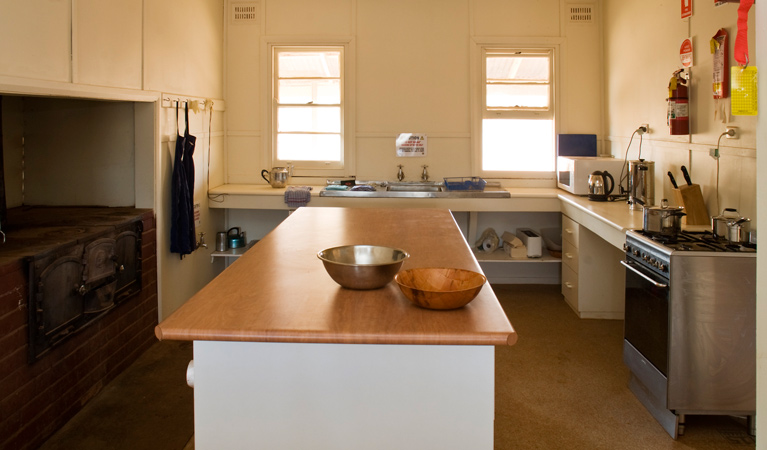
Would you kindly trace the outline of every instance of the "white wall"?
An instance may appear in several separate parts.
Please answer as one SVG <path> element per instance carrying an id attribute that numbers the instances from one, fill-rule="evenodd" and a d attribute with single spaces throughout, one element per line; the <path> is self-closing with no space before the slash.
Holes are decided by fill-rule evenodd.
<path id="1" fill-rule="evenodd" d="M 223 0 L 164 0 L 144 3 L 144 81 L 145 89 L 199 98 L 223 99 L 223 33 L 224 15 Z M 215 276 L 222 266 L 221 262 L 211 263 L 210 252 L 215 241 L 215 233 L 223 227 L 223 215 L 221 211 L 207 208 L 207 192 L 208 142 L 210 137 L 211 160 L 219 160 L 223 152 L 222 135 L 224 116 L 220 110 L 213 113 L 212 134 L 208 134 L 209 112 L 190 113 L 190 133 L 198 138 L 194 155 L 195 169 L 195 203 L 201 203 L 201 225 L 197 231 L 205 231 L 209 249 L 202 249 L 182 258 L 169 252 L 170 191 L 176 135 L 175 109 L 162 107 L 159 118 L 160 146 L 157 164 L 158 202 L 157 224 L 158 230 L 158 259 L 162 269 L 162 278 L 160 286 L 161 304 L 161 317 L 167 317 Z M 184 121 L 182 113 L 179 125 L 183 134 Z"/>
<path id="2" fill-rule="evenodd" d="M 762 251 L 757 260 L 757 380 L 767 380 L 767 325 L 767 293 L 767 257 Z M 758 42 L 754 50 L 756 60 L 767 61 L 767 9 L 761 7 L 754 10 L 756 29 L 756 38 Z M 757 195 L 758 215 L 762 223 L 767 223 L 767 178 L 763 176 L 757 179 Z M 764 117 L 764 111 L 767 111 L 767 97 L 763 94 L 759 100 L 759 109 L 762 113 L 762 117 L 758 119 L 757 134 L 757 148 L 767 148 L 767 121 Z M 763 383 L 757 383 L 757 411 L 767 411 L 767 386 Z M 757 418 L 757 430 L 767 430 L 767 414 L 761 413 Z M 762 157 L 757 159 L 757 171 L 763 174 L 767 173 L 767 158 Z M 759 72 L 758 84 L 762 86 L 767 86 L 767 72 L 763 70 Z M 767 438 L 759 438 L 756 445 L 760 449 L 767 449 Z"/>
<path id="3" fill-rule="evenodd" d="M 720 27 L 729 31 L 730 66 L 735 64 L 732 50 L 735 40 L 738 3 L 715 7 L 712 2 L 695 2 L 692 18 L 685 20 L 680 19 L 680 2 L 626 0 L 604 0 L 604 32 L 606 111 L 605 118 L 610 152 L 617 157 L 624 157 L 632 133 L 642 123 L 650 124 L 651 133 L 643 136 L 641 157 L 655 162 L 655 177 L 656 203 L 665 197 L 673 202 L 672 188 L 666 173 L 671 170 L 682 183 L 680 165 L 686 165 L 695 183 L 700 184 L 709 214 L 713 215 L 724 207 L 736 207 L 744 216 L 752 218 L 752 228 L 756 228 L 756 116 L 733 116 L 725 123 L 714 120 L 714 101 L 712 93 L 712 59 L 709 41 Z M 674 71 L 682 67 L 679 56 L 680 41 L 691 36 L 694 46 L 694 65 L 691 69 L 690 110 L 691 135 L 671 136 L 666 125 L 666 102 L 669 79 Z M 716 161 L 709 156 L 709 150 L 717 146 L 717 140 L 727 125 L 739 127 L 739 140 L 721 139 L 719 203 L 716 197 Z M 749 37 L 752 61 L 756 63 L 754 14 L 749 19 Z M 637 136 L 628 152 L 629 159 L 636 159 L 640 150 Z M 726 103 L 729 116 L 729 98 Z"/>
<path id="4" fill-rule="evenodd" d="M 526 1 L 518 0 L 322 0 L 260 0 L 258 20 L 251 24 L 229 25 L 227 30 L 226 87 L 228 126 L 225 183 L 265 183 L 260 176 L 261 169 L 271 167 L 270 158 L 264 147 L 264 113 L 268 100 L 263 43 L 266 39 L 286 39 L 316 42 L 339 36 L 350 37 L 356 49 L 354 129 L 349 131 L 355 135 L 354 164 L 346 172 L 361 179 L 395 179 L 398 164 L 404 164 L 406 179 L 417 179 L 423 164 L 428 165 L 432 179 L 472 174 L 472 137 L 471 76 L 479 71 L 471 57 L 472 48 L 478 41 L 527 46 L 537 42 L 560 45 L 559 98 L 563 105 L 558 132 L 602 134 L 602 108 L 598 22 L 588 25 L 568 25 L 564 19 L 565 0 Z M 419 132 L 428 134 L 429 149 L 427 157 L 404 159 L 395 157 L 394 140 L 400 132 Z"/>

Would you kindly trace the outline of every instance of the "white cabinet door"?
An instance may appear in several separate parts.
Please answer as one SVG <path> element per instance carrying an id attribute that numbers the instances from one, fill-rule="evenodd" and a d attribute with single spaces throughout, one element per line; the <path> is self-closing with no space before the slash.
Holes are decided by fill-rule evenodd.
<path id="1" fill-rule="evenodd" d="M 142 0 L 74 0 L 73 31 L 73 82 L 79 84 L 142 89 Z"/>
<path id="2" fill-rule="evenodd" d="M 69 0 L 26 0 L 22 1 L 5 1 L 0 4 L 0 74 L 15 77 L 64 82 L 70 82 L 70 35 L 71 9 Z"/>

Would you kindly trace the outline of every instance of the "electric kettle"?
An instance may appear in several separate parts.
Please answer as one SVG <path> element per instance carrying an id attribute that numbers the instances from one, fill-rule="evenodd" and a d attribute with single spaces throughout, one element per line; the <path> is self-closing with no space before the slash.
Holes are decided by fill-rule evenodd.
<path id="1" fill-rule="evenodd" d="M 588 182 L 588 199 L 594 201 L 607 201 L 609 194 L 614 190 L 614 177 L 606 171 L 595 171 L 589 175 Z"/>

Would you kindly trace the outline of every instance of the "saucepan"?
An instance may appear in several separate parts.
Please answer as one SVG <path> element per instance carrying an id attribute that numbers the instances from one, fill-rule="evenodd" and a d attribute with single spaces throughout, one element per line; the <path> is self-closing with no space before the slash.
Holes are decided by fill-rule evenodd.
<path id="1" fill-rule="evenodd" d="M 686 215 L 683 207 L 677 207 L 669 206 L 667 199 L 663 199 L 660 207 L 652 206 L 644 206 L 643 229 L 647 233 L 664 236 L 676 236 L 681 230 L 681 220 Z"/>
<path id="2" fill-rule="evenodd" d="M 742 217 L 736 220 L 732 220 L 728 222 L 728 239 L 730 243 L 737 244 L 748 243 L 750 240 L 750 219 Z"/>
<path id="3" fill-rule="evenodd" d="M 736 208 L 724 208 L 721 214 L 712 217 L 712 231 L 715 236 L 724 238 L 728 238 L 729 231 L 728 230 L 728 223 L 741 217 Z"/>

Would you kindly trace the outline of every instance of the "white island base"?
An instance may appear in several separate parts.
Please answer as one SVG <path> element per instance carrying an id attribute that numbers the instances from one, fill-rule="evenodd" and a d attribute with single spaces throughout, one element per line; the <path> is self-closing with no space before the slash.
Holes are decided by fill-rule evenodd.
<path id="1" fill-rule="evenodd" d="M 229 449 L 334 449 L 396 449 L 400 450 L 451 449 L 493 449 L 494 413 L 494 347 L 477 345 L 392 345 L 194 341 L 194 382 L 195 446 L 196 450 Z"/>

